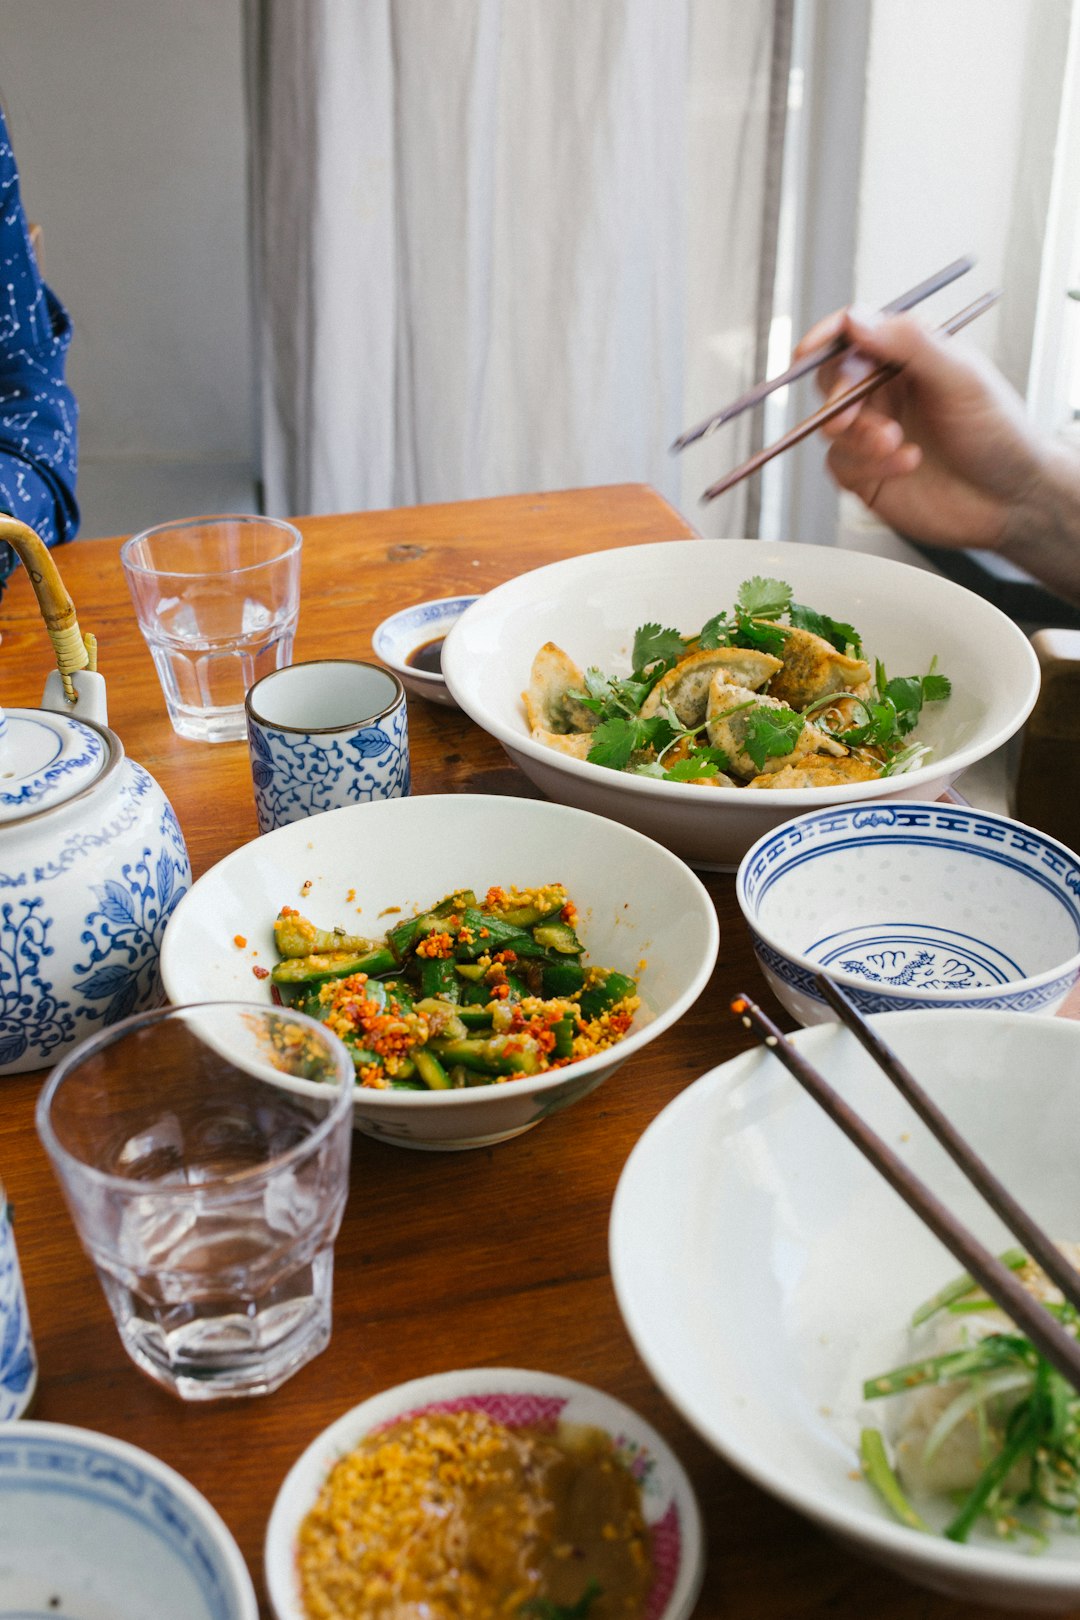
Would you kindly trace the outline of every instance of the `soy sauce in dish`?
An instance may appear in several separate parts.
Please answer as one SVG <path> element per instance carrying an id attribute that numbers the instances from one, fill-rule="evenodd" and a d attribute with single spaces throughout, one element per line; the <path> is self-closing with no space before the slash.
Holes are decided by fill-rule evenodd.
<path id="1" fill-rule="evenodd" d="M 418 646 L 405 659 L 406 664 L 421 671 L 436 674 L 441 673 L 441 651 L 445 638 L 440 636 Z"/>

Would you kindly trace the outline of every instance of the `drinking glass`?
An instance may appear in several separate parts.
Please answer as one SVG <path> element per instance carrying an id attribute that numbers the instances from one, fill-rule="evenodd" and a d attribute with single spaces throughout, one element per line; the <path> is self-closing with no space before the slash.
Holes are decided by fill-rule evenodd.
<path id="1" fill-rule="evenodd" d="M 260 516 L 215 516 L 159 525 L 132 537 L 122 546 L 120 555 L 141 630 L 153 657 L 172 725 L 180 736 L 213 742 L 235 740 L 245 737 L 244 697 L 248 689 L 263 676 L 290 663 L 299 610 L 301 534 L 292 524 Z"/>
<path id="2" fill-rule="evenodd" d="M 346 1048 L 326 1026 L 292 1010 L 233 1001 L 163 1009 L 129 1018 L 86 1039 L 58 1064 L 38 1100 L 37 1124 L 85 1249 L 98 1272 L 125 1349 L 141 1369 L 184 1399 L 198 1401 L 271 1392 L 325 1347 L 330 1335 L 333 1249 L 348 1190 L 354 1068 Z"/>

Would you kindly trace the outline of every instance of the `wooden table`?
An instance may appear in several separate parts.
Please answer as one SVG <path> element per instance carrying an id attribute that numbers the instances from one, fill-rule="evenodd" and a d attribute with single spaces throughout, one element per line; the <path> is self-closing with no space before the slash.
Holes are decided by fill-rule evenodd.
<path id="1" fill-rule="evenodd" d="M 17 1239 L 42 1371 L 35 1417 L 99 1429 L 146 1448 L 185 1475 L 219 1509 L 245 1555 L 268 1617 L 262 1578 L 262 1540 L 273 1497 L 288 1467 L 317 1431 L 352 1405 L 397 1382 L 456 1367 L 502 1364 L 548 1370 L 598 1385 L 631 1404 L 666 1436 L 691 1473 L 705 1518 L 709 1563 L 698 1615 L 727 1620 L 823 1615 L 852 1620 L 972 1620 L 981 1611 L 927 1594 L 850 1555 L 727 1467 L 687 1427 L 652 1382 L 623 1328 L 608 1273 L 607 1232 L 612 1195 L 627 1154 L 650 1121 L 687 1083 L 746 1047 L 749 1038 L 723 1010 L 732 993 L 745 986 L 791 1028 L 760 980 L 729 876 L 709 876 L 722 930 L 719 962 L 711 986 L 678 1026 L 627 1063 L 614 1079 L 571 1110 L 498 1147 L 461 1154 L 416 1154 L 356 1136 L 350 1201 L 336 1249 L 334 1329 L 330 1348 L 270 1398 L 186 1408 L 140 1374 L 123 1353 L 98 1282 L 82 1253 L 32 1124 L 40 1074 L 0 1081 L 0 1171 L 17 1212 Z M 646 486 L 619 487 L 304 520 L 303 605 L 295 656 L 370 656 L 370 633 L 386 612 L 427 598 L 486 589 L 530 567 L 578 553 L 693 534 L 687 524 Z M 172 732 L 149 656 L 137 631 L 113 539 L 67 546 L 57 557 L 85 629 L 96 632 L 110 693 L 110 719 L 128 749 L 165 787 L 185 832 L 196 876 L 257 833 L 246 745 L 186 742 Z M 472 791 L 531 795 L 529 783 L 474 724 L 410 699 L 413 792 Z M 49 647 L 26 579 L 19 575 L 0 604 L 4 703 L 37 706 L 49 665 Z"/>

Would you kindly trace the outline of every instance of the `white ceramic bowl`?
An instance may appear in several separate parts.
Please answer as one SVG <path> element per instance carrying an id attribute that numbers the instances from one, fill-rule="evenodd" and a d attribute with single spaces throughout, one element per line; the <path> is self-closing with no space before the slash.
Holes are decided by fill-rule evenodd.
<path id="1" fill-rule="evenodd" d="M 989 603 L 938 575 L 883 558 L 836 548 L 741 540 L 677 540 L 585 555 L 539 568 L 486 593 L 451 632 L 443 649 L 443 673 L 462 710 L 500 741 L 514 761 L 550 797 L 610 816 L 657 839 L 696 866 L 733 868 L 756 838 L 793 815 L 831 803 L 860 803 L 879 798 L 934 799 L 969 765 L 996 749 L 1020 727 L 1035 702 L 1039 681 L 1037 661 L 1023 632 Z M 870 659 L 882 658 L 890 675 L 925 673 L 935 655 L 954 686 L 950 700 L 926 707 L 916 738 L 934 746 L 929 761 L 908 775 L 833 789 L 772 790 L 716 789 L 649 779 L 596 766 L 547 748 L 530 738 L 521 699 L 536 650 L 551 638 L 579 664 L 627 674 L 634 632 L 647 621 L 694 633 L 718 610 L 730 610 L 742 582 L 756 574 L 784 579 L 798 600 L 858 628 Z"/>
<path id="2" fill-rule="evenodd" d="M 265 1553 L 266 1585 L 277 1620 L 307 1620 L 297 1590 L 295 1551 L 299 1527 L 333 1465 L 371 1432 L 403 1417 L 425 1411 L 476 1409 L 507 1425 L 534 1426 L 580 1424 L 602 1429 L 614 1439 L 620 1455 L 640 1483 L 645 1520 L 652 1527 L 655 1580 L 643 1620 L 686 1620 L 693 1610 L 705 1568 L 700 1516 L 692 1488 L 679 1462 L 661 1437 L 629 1407 L 595 1388 L 551 1374 L 508 1368 L 480 1368 L 439 1374 L 402 1384 L 355 1407 L 320 1434 L 294 1464 L 279 1491 L 268 1525 Z"/>
<path id="3" fill-rule="evenodd" d="M 894 1520 L 857 1472 L 859 1422 L 887 1422 L 886 1402 L 863 1406 L 861 1380 L 907 1360 L 905 1323 L 916 1306 L 962 1269 L 769 1053 L 758 1047 L 709 1073 L 678 1096 L 646 1130 L 626 1163 L 613 1204 L 609 1249 L 617 1297 L 629 1332 L 657 1382 L 704 1438 L 747 1476 L 864 1554 L 937 1591 L 1030 1613 L 1061 1612 L 1080 1606 L 1080 1536 L 1058 1531 L 1042 1556 L 981 1533 L 964 1546 L 907 1529 Z M 1008 1013 L 946 1010 L 884 1014 L 871 1021 L 1004 1182 L 1055 1238 L 1080 1235 L 1075 1173 L 1080 1151 L 1080 1023 Z M 796 1046 L 995 1253 L 1014 1242 L 847 1030 L 831 1023 L 796 1033 Z M 952 1509 L 919 1502 L 939 1525 Z"/>
<path id="4" fill-rule="evenodd" d="M 0 1615 L 78 1617 L 89 1620 L 259 1620 L 255 1593 L 239 1549 L 221 1518 L 194 1487 L 159 1460 L 130 1444 L 82 1428 L 36 1421 L 0 1423 Z"/>
<path id="5" fill-rule="evenodd" d="M 417 668 L 407 660 L 419 649 L 440 638 L 445 638 L 464 613 L 478 598 L 473 595 L 426 601 L 400 611 L 383 620 L 372 634 L 372 647 L 377 657 L 397 674 L 408 692 L 451 707 L 457 706 L 441 673 Z"/>
<path id="6" fill-rule="evenodd" d="M 332 811 L 279 829 L 235 851 L 204 875 L 178 905 L 164 936 L 161 964 L 165 992 L 173 1003 L 235 999 L 269 1000 L 268 982 L 252 972 L 274 963 L 273 922 L 282 904 L 294 905 L 322 927 L 342 925 L 379 938 L 395 920 L 388 908 L 422 909 L 458 888 L 564 883 L 579 909 L 579 930 L 591 963 L 622 969 L 637 978 L 642 1003 L 629 1036 L 615 1047 L 560 1070 L 499 1084 L 436 1093 L 355 1088 L 354 1119 L 359 1130 L 402 1146 L 463 1149 L 511 1137 L 589 1093 L 622 1063 L 673 1024 L 694 1003 L 710 976 L 719 945 L 715 910 L 704 886 L 682 862 L 648 838 L 580 810 L 533 800 L 477 795 L 450 795 L 386 800 Z"/>
<path id="7" fill-rule="evenodd" d="M 1051 1014 L 1080 977 L 1080 860 L 1063 845 L 1022 823 L 967 807 L 906 801 L 822 810 L 793 819 L 757 842 L 742 860 L 735 888 L 764 975 L 780 1001 L 804 1025 L 835 1018 L 813 981 L 818 971 L 840 985 L 863 1013 L 946 1007 L 994 1008 Z"/>

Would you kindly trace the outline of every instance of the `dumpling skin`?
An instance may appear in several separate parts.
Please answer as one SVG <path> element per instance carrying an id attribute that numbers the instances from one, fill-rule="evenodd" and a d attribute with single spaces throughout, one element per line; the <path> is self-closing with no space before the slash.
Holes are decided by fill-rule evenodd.
<path id="1" fill-rule="evenodd" d="M 751 649 L 717 648 L 690 653 L 659 680 L 642 705 L 640 712 L 644 719 L 657 713 L 666 698 L 684 726 L 700 726 L 706 719 L 710 685 L 715 675 L 751 691 L 758 691 L 782 668 L 781 661 L 771 655 Z"/>
<path id="2" fill-rule="evenodd" d="M 762 774 L 772 774 L 798 762 L 804 755 L 825 754 L 841 757 L 848 751 L 810 723 L 806 722 L 791 752 L 766 761 L 763 773 L 744 748 L 750 706 L 780 709 L 785 706 L 769 694 L 757 692 L 726 682 L 721 675 L 715 675 L 710 688 L 707 703 L 709 743 L 727 752 L 729 774 L 746 782 Z"/>
<path id="3" fill-rule="evenodd" d="M 534 740 L 548 747 L 574 758 L 585 760 L 593 743 L 592 735 L 588 732 L 556 733 L 540 727 L 534 727 L 531 734 Z"/>
<path id="4" fill-rule="evenodd" d="M 782 769 L 757 775 L 745 785 L 751 789 L 770 789 L 781 790 L 791 788 L 834 787 L 878 779 L 882 767 L 850 754 L 841 758 L 834 758 L 810 752 L 794 764 L 782 762 Z"/>
<path id="5" fill-rule="evenodd" d="M 597 724 L 597 716 L 584 705 L 570 696 L 571 691 L 584 691 L 585 675 L 566 652 L 550 641 L 542 646 L 533 661 L 529 688 L 522 696 L 531 732 L 535 736 L 538 731 L 559 734 L 593 731 Z"/>
<path id="6" fill-rule="evenodd" d="M 785 631 L 781 670 L 774 677 L 769 688 L 770 694 L 786 705 L 798 711 L 830 693 L 853 689 L 868 681 L 871 673 L 869 665 L 863 660 L 850 658 L 840 653 L 826 640 L 804 629 L 793 628 Z"/>

